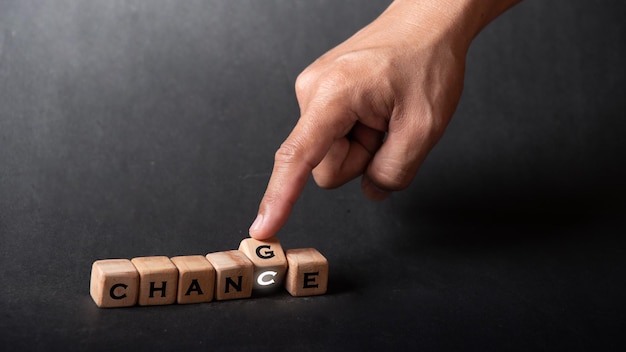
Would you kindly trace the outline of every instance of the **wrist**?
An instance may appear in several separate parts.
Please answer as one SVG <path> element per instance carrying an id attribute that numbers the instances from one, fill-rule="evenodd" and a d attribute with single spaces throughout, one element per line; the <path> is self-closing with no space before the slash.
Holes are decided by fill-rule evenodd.
<path id="1" fill-rule="evenodd" d="M 458 48 L 466 52 L 474 38 L 479 34 L 481 30 L 501 14 L 521 0 L 395 0 L 382 15 L 391 19 L 389 20 L 403 22 L 410 27 L 415 40 L 422 40 L 433 36 L 450 41 Z"/>

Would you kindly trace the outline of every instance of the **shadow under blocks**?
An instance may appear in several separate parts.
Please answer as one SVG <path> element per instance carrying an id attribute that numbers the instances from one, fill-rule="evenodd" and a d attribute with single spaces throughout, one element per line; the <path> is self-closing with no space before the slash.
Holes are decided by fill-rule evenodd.
<path id="1" fill-rule="evenodd" d="M 95 261 L 92 266 L 90 286 L 90 294 L 97 306 L 101 308 L 179 304 L 199 303 L 223 300 L 250 298 L 253 292 L 270 292 L 283 286 L 292 296 L 308 296 L 325 294 L 327 290 L 329 267 L 327 259 L 314 248 L 291 249 L 284 251 L 278 240 L 274 238 L 262 241 L 248 238 L 241 241 L 239 249 L 210 253 L 205 256 L 194 255 L 169 258 L 165 256 L 138 257 L 131 260 L 125 259 L 107 259 Z"/>

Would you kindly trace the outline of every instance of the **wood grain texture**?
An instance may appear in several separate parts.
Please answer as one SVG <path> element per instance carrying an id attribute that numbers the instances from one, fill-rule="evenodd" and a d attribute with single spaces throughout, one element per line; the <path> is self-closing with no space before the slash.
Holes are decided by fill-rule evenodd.
<path id="1" fill-rule="evenodd" d="M 216 270 L 215 295 L 215 300 L 226 300 L 244 298 L 250 298 L 252 291 L 252 283 L 254 266 L 250 260 L 243 252 L 236 250 L 217 252 L 207 254 L 206 257 Z"/>
<path id="2" fill-rule="evenodd" d="M 291 249 L 286 251 L 286 256 L 288 263 L 288 270 L 285 285 L 286 290 L 293 296 L 302 296 L 321 295 L 326 293 L 328 283 L 329 267 L 327 259 L 318 251 L 313 248 L 303 248 L 301 249 Z"/>
<path id="3" fill-rule="evenodd" d="M 284 251 L 278 239 L 274 238 L 261 241 L 251 238 L 246 238 L 240 242 L 239 250 L 245 254 L 252 262 L 254 266 L 253 285 L 253 290 L 273 290 L 279 287 L 283 284 L 285 275 L 287 268 L 287 260 L 285 256 Z"/>
<path id="4" fill-rule="evenodd" d="M 125 307 L 136 305 L 139 287 L 139 273 L 129 259 L 107 259 L 95 261 L 92 265 L 90 287 L 90 293 L 97 306 L 102 308 Z"/>
<path id="5" fill-rule="evenodd" d="M 210 302 L 214 298 L 215 282 L 215 270 L 211 264 L 204 256 L 198 255 L 193 255 L 189 256 L 179 256 L 171 258 L 171 260 L 177 268 L 179 273 L 178 283 L 177 302 L 179 304 Z"/>
<path id="6" fill-rule="evenodd" d="M 176 298 L 178 279 L 178 271 L 176 267 L 168 257 L 164 256 L 152 256 L 150 257 L 138 257 L 131 260 L 139 272 L 140 282 L 139 289 L 138 304 L 143 306 L 150 305 L 164 305 L 176 303 Z"/>

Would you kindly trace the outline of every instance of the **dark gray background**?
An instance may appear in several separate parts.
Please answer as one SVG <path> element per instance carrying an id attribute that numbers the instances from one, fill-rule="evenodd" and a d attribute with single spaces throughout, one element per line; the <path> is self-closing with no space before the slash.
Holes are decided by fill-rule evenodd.
<path id="1" fill-rule="evenodd" d="M 91 263 L 99 258 L 199 254 L 236 248 L 253 219 L 272 167 L 273 153 L 299 117 L 293 87 L 296 75 L 312 61 L 376 17 L 389 1 L 356 0 L 260 1 L 4 1 L 0 3 L 0 350 L 27 350 L 198 349 L 243 350 L 345 350 L 349 347 L 378 348 L 524 350 L 548 349 L 589 350 L 598 346 L 610 351 L 624 347 L 626 225 L 625 50 L 624 1 L 526 1 L 495 21 L 474 43 L 469 54 L 464 95 L 446 135 L 432 152 L 411 187 L 381 203 L 369 203 L 360 193 L 358 181 L 328 192 L 309 184 L 279 238 L 285 248 L 316 247 L 329 259 L 331 272 L 329 294 L 312 298 L 293 298 L 283 292 L 253 299 L 192 305 L 100 310 L 88 295 Z"/>

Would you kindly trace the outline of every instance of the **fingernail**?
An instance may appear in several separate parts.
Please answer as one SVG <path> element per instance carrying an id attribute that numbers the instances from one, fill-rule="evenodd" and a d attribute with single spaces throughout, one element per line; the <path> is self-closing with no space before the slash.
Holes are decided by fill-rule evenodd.
<path id="1" fill-rule="evenodd" d="M 258 231 L 261 227 L 263 222 L 263 218 L 264 218 L 262 214 L 258 214 L 256 218 L 252 224 L 249 230 L 250 233 L 253 233 Z"/>

